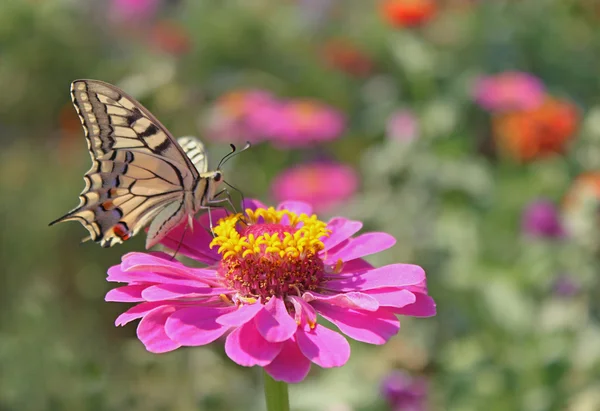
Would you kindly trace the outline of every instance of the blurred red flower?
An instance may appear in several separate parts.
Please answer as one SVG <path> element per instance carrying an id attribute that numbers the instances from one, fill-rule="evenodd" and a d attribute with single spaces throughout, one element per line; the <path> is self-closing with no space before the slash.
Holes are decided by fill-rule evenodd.
<path id="1" fill-rule="evenodd" d="M 370 57 L 349 40 L 337 38 L 327 41 L 323 47 L 321 52 L 323 61 L 330 67 L 356 77 L 364 77 L 369 75 L 373 69 L 373 63 Z"/>
<path id="2" fill-rule="evenodd" d="M 515 111 L 497 115 L 493 119 L 493 133 L 497 143 L 509 156 L 521 161 L 528 161 L 558 153 L 562 153 L 566 144 L 573 136 L 577 129 L 580 117 L 576 106 L 568 101 L 547 97 L 541 106 L 530 109 Z"/>
<path id="3" fill-rule="evenodd" d="M 395 27 L 412 27 L 419 26 L 429 21 L 436 13 L 438 9 L 438 3 L 434 0 L 383 0 L 380 4 L 380 12 L 384 20 L 391 25 Z"/>

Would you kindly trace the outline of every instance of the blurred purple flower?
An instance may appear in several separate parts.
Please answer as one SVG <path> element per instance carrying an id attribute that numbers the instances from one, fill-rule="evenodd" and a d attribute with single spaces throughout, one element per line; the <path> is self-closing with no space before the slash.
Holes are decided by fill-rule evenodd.
<path id="1" fill-rule="evenodd" d="M 275 178 L 272 187 L 273 197 L 279 201 L 294 200 L 309 202 L 314 206 L 315 212 L 319 213 L 329 210 L 347 200 L 357 191 L 359 180 L 356 171 L 350 166 L 329 162 L 317 162 L 297 166 L 285 171 Z"/>
<path id="2" fill-rule="evenodd" d="M 390 405 L 391 410 L 396 411 L 423 411 L 427 409 L 428 381 L 422 377 L 412 377 L 404 371 L 394 371 L 382 380 L 381 390 L 384 397 Z"/>
<path id="3" fill-rule="evenodd" d="M 264 105 L 253 110 L 250 121 L 255 127 L 261 128 L 265 131 L 266 137 L 276 145 L 284 148 L 307 146 L 320 142 L 333 140 L 340 136 L 345 126 L 345 119 L 339 111 L 318 101 L 306 99 L 298 99 L 271 104 Z"/>
<path id="4" fill-rule="evenodd" d="M 572 277 L 566 274 L 562 274 L 556 278 L 552 286 L 552 290 L 554 294 L 558 297 L 569 298 L 574 296 L 578 294 L 581 290 L 581 284 Z"/>
<path id="5" fill-rule="evenodd" d="M 405 109 L 399 109 L 391 114 L 387 121 L 386 132 L 388 138 L 395 141 L 404 142 L 409 142 L 417 138 L 420 132 L 417 118 L 411 110 Z"/>
<path id="6" fill-rule="evenodd" d="M 565 232 L 561 223 L 557 209 L 553 202 L 544 199 L 540 199 L 530 203 L 524 210 L 522 215 L 521 226 L 523 232 L 528 236 L 542 238 L 559 238 L 564 236 Z"/>
<path id="7" fill-rule="evenodd" d="M 158 11 L 160 4 L 160 0 L 111 0 L 109 8 L 110 16 L 116 21 L 121 23 L 144 22 L 152 19 Z"/>
<path id="8" fill-rule="evenodd" d="M 237 90 L 222 95 L 214 104 L 204 119 L 205 130 L 207 138 L 212 141 L 233 142 L 243 142 L 248 141 L 255 142 L 259 141 L 264 137 L 266 125 L 266 119 L 259 121 L 253 117 L 253 113 L 261 111 L 263 107 L 270 107 L 275 104 L 276 100 L 269 92 L 258 90 Z"/>
<path id="9" fill-rule="evenodd" d="M 543 84 L 540 79 L 528 73 L 512 71 L 508 71 L 500 74 L 488 76 L 483 76 L 476 81 L 473 92 L 475 101 L 483 108 L 489 111 L 499 111 L 532 109 L 542 104 L 545 96 L 545 89 Z"/>

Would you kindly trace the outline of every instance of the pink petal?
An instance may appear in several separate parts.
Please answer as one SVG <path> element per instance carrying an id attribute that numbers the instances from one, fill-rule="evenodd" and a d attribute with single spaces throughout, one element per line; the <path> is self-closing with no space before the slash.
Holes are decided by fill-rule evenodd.
<path id="1" fill-rule="evenodd" d="M 125 272 L 147 272 L 155 274 L 159 274 L 176 279 L 185 279 L 195 281 L 201 280 L 203 276 L 214 278 L 214 270 L 206 269 L 198 269 L 187 267 L 177 260 L 168 260 L 145 253 L 132 252 L 124 256 L 121 265 L 121 269 Z"/>
<path id="2" fill-rule="evenodd" d="M 219 260 L 219 256 L 215 249 L 209 249 L 209 245 L 213 238 L 201 222 L 195 219 L 193 221 L 193 228 L 190 228 L 187 220 L 169 232 L 166 237 L 159 242 L 172 250 L 179 250 L 176 252 L 201 262 L 211 265 Z M 214 224 L 217 220 L 213 214 Z"/>
<path id="3" fill-rule="evenodd" d="M 316 302 L 312 304 L 322 316 L 333 323 L 346 335 L 356 340 L 368 343 L 379 345 L 383 344 L 390 338 L 397 333 L 400 328 L 400 323 L 394 314 L 384 309 L 382 309 L 375 313 L 366 312 L 362 312 L 334 307 L 323 303 Z"/>
<path id="4" fill-rule="evenodd" d="M 342 335 L 323 326 L 318 324 L 312 331 L 308 326 L 298 329 L 296 336 L 298 346 L 303 354 L 310 360 L 316 364 L 324 368 L 338 367 L 344 365 L 348 360 L 350 356 L 350 346 L 348 342 Z"/>
<path id="5" fill-rule="evenodd" d="M 405 289 L 389 288 L 382 288 L 364 291 L 367 294 L 376 299 L 381 307 L 390 307 L 401 308 L 414 303 L 416 300 L 415 294 Z"/>
<path id="6" fill-rule="evenodd" d="M 224 334 L 230 327 L 221 325 L 216 322 L 216 318 L 230 310 L 230 308 L 200 307 L 180 308 L 167 319 L 165 327 L 166 334 L 173 340 L 184 346 L 201 346 L 213 342 Z"/>
<path id="7" fill-rule="evenodd" d="M 229 291 L 228 289 L 204 287 L 198 287 L 175 284 L 157 284 L 146 288 L 142 293 L 143 298 L 147 301 L 151 301 L 170 300 L 180 298 L 197 298 L 202 297 L 204 298 L 212 296 L 218 296 Z"/>
<path id="8" fill-rule="evenodd" d="M 137 328 L 137 334 L 139 339 L 145 346 L 148 351 L 155 353 L 162 353 L 174 350 L 182 346 L 170 339 L 165 332 L 164 326 L 166 321 L 176 308 L 172 306 L 163 306 L 156 308 L 143 317 Z"/>
<path id="9" fill-rule="evenodd" d="M 390 287 L 404 287 L 421 283 L 425 278 L 425 272 L 420 266 L 407 264 L 394 264 L 383 267 L 376 268 L 360 274 L 345 276 L 338 280 L 328 280 L 321 286 L 324 289 L 343 292 L 359 290 L 365 290 Z"/>
<path id="10" fill-rule="evenodd" d="M 297 383 L 302 381 L 307 375 L 310 370 L 311 363 L 300 350 L 293 339 L 290 339 L 283 343 L 283 348 L 279 354 L 271 363 L 264 367 L 265 371 L 276 380 L 288 383 Z"/>
<path id="11" fill-rule="evenodd" d="M 377 232 L 363 234 L 350 240 L 347 245 L 338 250 L 327 254 L 326 264 L 334 264 L 339 258 L 343 261 L 347 261 L 366 256 L 372 254 L 380 252 L 393 246 L 396 242 L 395 238 L 387 233 Z"/>
<path id="12" fill-rule="evenodd" d="M 137 284 L 135 285 L 129 285 L 116 288 L 109 291 L 108 292 L 105 297 L 105 301 L 112 302 L 136 302 L 145 301 L 142 297 L 142 291 L 146 288 L 150 286 L 146 284 Z"/>
<path id="13" fill-rule="evenodd" d="M 267 209 L 268 207 L 263 203 L 258 200 L 254 199 L 245 199 L 243 204 L 243 208 L 244 210 L 248 209 L 255 210 L 259 208 L 262 208 Z"/>
<path id="14" fill-rule="evenodd" d="M 307 302 L 318 301 L 328 304 L 346 308 L 362 309 L 368 311 L 377 311 L 379 308 L 379 302 L 373 297 L 361 292 L 350 292 L 342 294 L 326 295 L 314 292 L 304 292 L 303 297 Z"/>
<path id="15" fill-rule="evenodd" d="M 366 271 L 374 268 L 372 265 L 363 259 L 359 258 L 360 259 L 356 259 L 344 262 L 342 269 L 342 273 L 346 274 L 359 271 Z"/>
<path id="16" fill-rule="evenodd" d="M 142 303 L 132 307 L 125 312 L 118 316 L 115 322 L 115 326 L 122 326 L 132 321 L 143 317 L 153 310 L 158 307 L 165 306 L 174 306 L 174 304 L 165 303 L 164 301 L 160 301 L 156 302 L 148 302 Z"/>
<path id="17" fill-rule="evenodd" d="M 284 201 L 277 206 L 277 210 L 288 210 L 299 215 L 301 214 L 305 214 L 309 216 L 313 214 L 313 209 L 311 205 L 305 202 L 299 201 Z"/>
<path id="18" fill-rule="evenodd" d="M 245 366 L 255 366 L 253 365 L 266 366 L 282 351 L 283 343 L 272 343 L 267 341 L 261 336 L 253 322 L 249 322 L 236 329 L 227 337 L 225 344 L 225 351 L 229 358 L 240 365 Z"/>
<path id="19" fill-rule="evenodd" d="M 285 304 L 280 298 L 272 297 L 265 306 L 263 310 L 259 311 L 254 320 L 259 333 L 269 342 L 282 342 L 292 337 L 296 331 L 298 325 L 287 311 Z"/>
<path id="20" fill-rule="evenodd" d="M 331 234 L 323 240 L 325 246 L 325 250 L 329 250 L 352 236 L 362 228 L 362 222 L 350 220 L 340 217 L 336 217 L 328 221 L 327 228 L 333 231 Z"/>
<path id="21" fill-rule="evenodd" d="M 416 301 L 412 304 L 399 308 L 391 309 L 394 313 L 402 315 L 420 317 L 430 317 L 436 315 L 436 305 L 434 301 L 430 296 L 420 293 L 415 293 Z"/>
<path id="22" fill-rule="evenodd" d="M 294 308 L 295 312 L 295 320 L 297 324 L 306 324 L 313 325 L 317 323 L 317 314 L 315 309 L 307 302 L 303 298 L 293 295 L 287 296 L 287 301 L 291 302 Z"/>
<path id="23" fill-rule="evenodd" d="M 241 306 L 236 310 L 222 316 L 217 319 L 217 322 L 220 324 L 232 327 L 237 327 L 247 323 L 253 319 L 257 313 L 265 307 L 261 303 L 257 302 L 253 304 L 246 304 Z"/>

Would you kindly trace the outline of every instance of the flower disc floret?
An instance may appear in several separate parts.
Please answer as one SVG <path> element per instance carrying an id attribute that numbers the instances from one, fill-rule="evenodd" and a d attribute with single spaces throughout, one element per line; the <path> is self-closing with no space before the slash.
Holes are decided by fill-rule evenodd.
<path id="1" fill-rule="evenodd" d="M 290 293 L 300 295 L 304 292 L 317 289 L 325 274 L 324 265 L 318 253 L 325 248 L 322 238 L 328 236 L 329 232 L 325 223 L 317 219 L 316 215 L 298 214 L 291 211 L 259 208 L 255 210 L 247 209 L 245 215 L 237 214 L 222 218 L 214 229 L 215 237 L 209 246 L 219 246 L 218 251 L 223 257 L 218 271 L 229 286 L 238 290 L 241 298 L 259 298 L 268 299 L 274 296 L 283 297 Z"/>

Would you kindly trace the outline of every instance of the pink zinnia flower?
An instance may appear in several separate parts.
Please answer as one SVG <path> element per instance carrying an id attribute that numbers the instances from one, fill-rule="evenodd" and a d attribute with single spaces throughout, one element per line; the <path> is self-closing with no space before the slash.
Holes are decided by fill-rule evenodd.
<path id="1" fill-rule="evenodd" d="M 224 216 L 214 228 L 214 239 L 203 227 L 208 221 L 205 213 L 186 234 L 178 252 L 206 264 L 206 268 L 190 268 L 162 253 L 130 253 L 124 256 L 121 264 L 109 268 L 108 281 L 128 283 L 109 292 L 106 301 L 134 302 L 138 304 L 117 318 L 116 325 L 122 325 L 141 318 L 136 334 L 149 351 L 156 353 L 168 352 L 183 346 L 202 346 L 225 336 L 225 353 L 235 362 L 243 366 L 260 366 L 276 380 L 298 382 L 304 379 L 313 363 L 325 368 L 342 366 L 349 360 L 350 346 L 341 334 L 318 323 L 318 315 L 328 320 L 348 337 L 371 344 L 383 344 L 400 329 L 400 323 L 396 315 L 431 316 L 435 314 L 435 303 L 427 294 L 424 271 L 419 265 L 395 264 L 373 269 L 362 257 L 391 247 L 396 240 L 386 233 L 368 233 L 353 237 L 362 226 L 360 222 L 337 217 L 325 223 L 317 219 L 308 203 L 285 202 L 276 209 L 268 208 L 255 201 L 248 201 L 245 214 Z M 172 231 L 162 244 L 175 249 L 181 238 L 183 226 Z"/>
<path id="2" fill-rule="evenodd" d="M 476 101 L 480 106 L 489 111 L 525 110 L 536 108 L 544 102 L 545 94 L 545 89 L 543 84 L 540 79 L 530 74 L 522 72 L 514 72 L 510 71 L 494 75 L 481 77 L 476 81 L 474 89 L 474 97 Z"/>
<path id="3" fill-rule="evenodd" d="M 282 147 L 293 147 L 308 146 L 316 143 L 333 140 L 339 137 L 345 128 L 345 117 L 337 110 L 318 101 L 307 99 L 299 99 L 297 100 L 283 101 L 269 105 L 264 105 L 253 111 L 251 118 L 251 123 L 264 130 L 267 137 L 275 144 Z"/>
<path id="4" fill-rule="evenodd" d="M 144 22 L 153 19 L 159 8 L 160 0 L 112 0 L 110 3 L 109 10 L 112 18 L 120 23 Z"/>
<path id="5" fill-rule="evenodd" d="M 256 142 L 262 138 L 266 132 L 264 125 L 252 119 L 252 113 L 260 109 L 264 106 L 271 107 L 275 102 L 275 98 L 268 92 L 260 90 L 237 90 L 222 95 L 214 104 L 207 114 L 203 119 L 204 127 L 207 138 L 214 141 L 218 141 L 239 143 L 247 141 Z"/>
<path id="6" fill-rule="evenodd" d="M 391 114 L 388 120 L 386 130 L 387 137 L 392 140 L 402 142 L 409 142 L 416 139 L 419 135 L 420 130 L 417 118 L 412 111 L 405 109 L 399 109 Z"/>
<path id="7" fill-rule="evenodd" d="M 422 377 L 413 377 L 402 371 L 395 371 L 390 374 L 382 381 L 381 390 L 384 397 L 390 405 L 392 411 L 425 411 L 427 408 L 427 397 L 429 389 L 428 381 Z"/>
<path id="8" fill-rule="evenodd" d="M 275 178 L 272 187 L 273 196 L 277 201 L 296 200 L 308 202 L 313 205 L 316 212 L 325 212 L 346 201 L 354 195 L 358 188 L 359 180 L 356 172 L 351 166 L 330 162 L 318 162 L 316 163 L 300 165 L 287 170 Z"/>
<path id="9" fill-rule="evenodd" d="M 565 236 L 565 231 L 562 225 L 559 213 L 555 204 L 551 201 L 543 199 L 539 199 L 528 204 L 524 210 L 522 215 L 521 222 L 522 231 L 527 235 L 531 237 L 542 238 L 560 238 Z"/>

